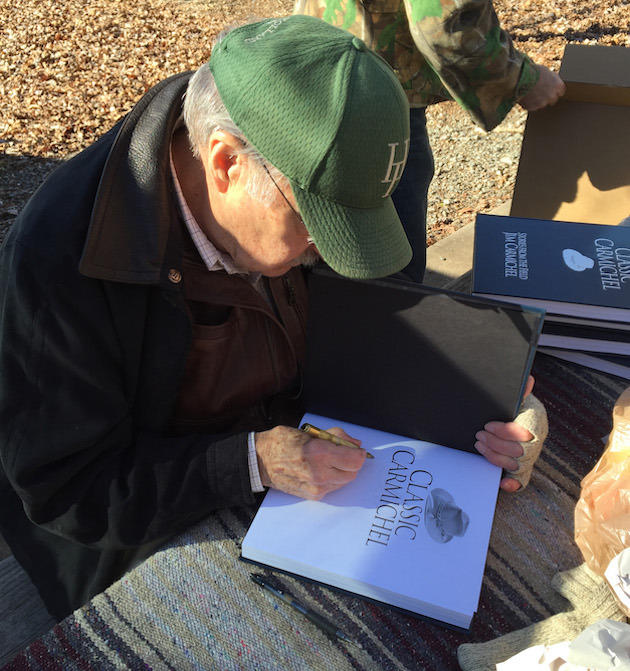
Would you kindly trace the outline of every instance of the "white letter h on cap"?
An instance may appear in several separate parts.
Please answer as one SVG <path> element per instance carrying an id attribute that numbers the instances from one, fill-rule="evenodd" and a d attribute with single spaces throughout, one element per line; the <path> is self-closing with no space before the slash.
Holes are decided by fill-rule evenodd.
<path id="1" fill-rule="evenodd" d="M 400 143 L 389 143 L 390 151 L 390 159 L 385 178 L 381 181 L 390 185 L 382 197 L 384 198 L 388 197 L 394 189 L 398 182 L 401 176 L 407 160 L 409 147 L 409 139 L 405 140 L 404 155 L 401 161 L 395 161 L 397 149 Z"/>

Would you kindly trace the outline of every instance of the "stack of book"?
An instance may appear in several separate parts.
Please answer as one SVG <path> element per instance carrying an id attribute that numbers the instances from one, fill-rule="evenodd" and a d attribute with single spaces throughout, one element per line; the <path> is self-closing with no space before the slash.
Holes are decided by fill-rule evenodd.
<path id="1" fill-rule="evenodd" d="M 630 227 L 483 215 L 477 215 L 473 261 L 473 294 L 543 308 L 547 311 L 540 340 L 537 351 L 625 378 L 630 379 Z"/>

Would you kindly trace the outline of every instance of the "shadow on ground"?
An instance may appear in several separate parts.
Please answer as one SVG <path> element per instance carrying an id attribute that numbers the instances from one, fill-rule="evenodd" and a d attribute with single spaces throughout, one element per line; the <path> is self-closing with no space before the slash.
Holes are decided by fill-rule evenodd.
<path id="1" fill-rule="evenodd" d="M 27 155 L 16 155 L 0 153 L 0 242 L 2 241 L 17 215 L 48 174 L 62 161 L 59 159 L 45 158 Z"/>

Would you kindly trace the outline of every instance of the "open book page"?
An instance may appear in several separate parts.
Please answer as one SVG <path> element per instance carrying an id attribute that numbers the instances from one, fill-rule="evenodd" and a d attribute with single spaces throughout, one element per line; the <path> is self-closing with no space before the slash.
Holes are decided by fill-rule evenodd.
<path id="1" fill-rule="evenodd" d="M 306 415 L 303 420 L 325 429 L 340 425 L 374 455 L 373 461 L 368 459 L 354 481 L 317 502 L 303 500 L 275 490 L 269 491 L 243 543 L 242 549 L 244 557 L 466 628 L 478 603 L 501 471 L 481 456 L 377 431 L 314 415 Z"/>

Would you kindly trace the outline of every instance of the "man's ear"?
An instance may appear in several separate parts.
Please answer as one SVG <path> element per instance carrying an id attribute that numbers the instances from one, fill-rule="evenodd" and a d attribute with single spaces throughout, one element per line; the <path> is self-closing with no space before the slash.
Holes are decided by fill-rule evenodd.
<path id="1" fill-rule="evenodd" d="M 243 146 L 242 141 L 232 134 L 224 131 L 216 131 L 211 135 L 207 157 L 207 168 L 216 188 L 219 192 L 224 193 L 242 177 L 246 158 L 237 153 Z"/>

